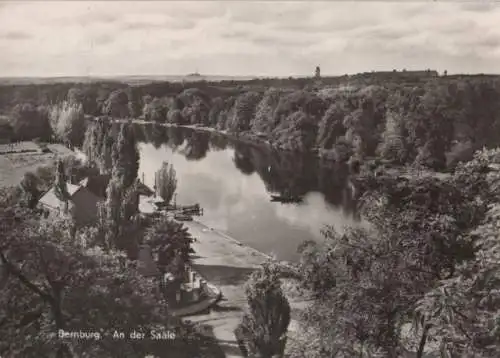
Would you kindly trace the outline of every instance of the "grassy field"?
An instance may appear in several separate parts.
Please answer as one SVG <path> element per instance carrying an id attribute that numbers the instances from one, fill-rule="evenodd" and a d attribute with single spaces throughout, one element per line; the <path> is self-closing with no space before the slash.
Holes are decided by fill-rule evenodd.
<path id="1" fill-rule="evenodd" d="M 32 142 L 23 142 L 13 147 L 9 147 L 9 145 L 0 145 L 0 187 L 14 186 L 19 184 L 25 173 L 36 170 L 36 168 L 50 164 L 59 157 L 73 154 L 72 151 L 59 144 L 50 144 L 47 146 L 51 152 L 43 153 L 38 145 Z"/>
<path id="2" fill-rule="evenodd" d="M 1 144 L 0 147 L 0 155 L 18 153 L 25 153 L 29 152 L 34 153 L 40 153 L 42 152 L 42 148 L 38 145 L 36 143 L 29 141 L 25 141 L 27 142 L 21 142 L 9 144 Z"/>

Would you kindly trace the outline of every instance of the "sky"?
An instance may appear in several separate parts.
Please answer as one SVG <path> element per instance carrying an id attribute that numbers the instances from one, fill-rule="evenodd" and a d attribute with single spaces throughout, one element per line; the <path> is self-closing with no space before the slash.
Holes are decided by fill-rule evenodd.
<path id="1" fill-rule="evenodd" d="M 477 0 L 473 2 L 413 2 L 402 0 L 395 2 L 357 1 L 303 1 L 285 2 L 227 1 L 102 1 L 96 2 L 62 1 L 0 2 L 0 77 L 18 77 L 157 75 L 182 75 L 196 71 L 208 75 L 251 76 L 311 76 L 316 65 L 320 65 L 323 75 L 339 75 L 381 70 L 404 69 L 434 69 L 450 73 L 500 73 L 500 3 Z"/>

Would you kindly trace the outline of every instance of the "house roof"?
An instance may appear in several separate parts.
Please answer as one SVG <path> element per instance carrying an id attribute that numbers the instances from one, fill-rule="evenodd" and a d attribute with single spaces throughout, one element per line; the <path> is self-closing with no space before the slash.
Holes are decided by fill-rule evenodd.
<path id="1" fill-rule="evenodd" d="M 49 191 L 44 194 L 40 199 L 39 202 L 44 205 L 55 209 L 59 208 L 63 202 L 56 196 L 55 191 L 53 186 Z M 67 183 L 67 190 L 70 196 L 71 197 L 73 197 L 81 188 L 82 190 L 82 186 L 73 184 Z"/>
<path id="2" fill-rule="evenodd" d="M 104 198 L 106 197 L 106 193 L 107 187 L 112 176 L 108 174 L 100 174 L 98 175 L 93 175 L 88 177 L 84 179 L 79 182 L 80 185 L 86 188 L 99 197 Z"/>
<path id="3" fill-rule="evenodd" d="M 154 190 L 153 190 L 143 183 L 141 182 L 139 182 L 139 188 L 138 188 L 140 195 L 149 196 L 151 196 L 155 194 Z"/>

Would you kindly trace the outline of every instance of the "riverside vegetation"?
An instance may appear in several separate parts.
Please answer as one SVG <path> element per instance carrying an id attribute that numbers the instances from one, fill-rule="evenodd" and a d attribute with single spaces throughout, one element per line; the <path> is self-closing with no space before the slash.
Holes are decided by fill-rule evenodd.
<path id="1" fill-rule="evenodd" d="M 262 138 L 275 147 L 298 152 L 317 151 L 324 159 L 363 164 L 355 176 L 361 192 L 359 208 L 361 214 L 370 224 L 368 228 L 348 228 L 342 236 L 330 227 L 324 228 L 325 242 L 306 242 L 299 248 L 302 259 L 285 273 L 299 281 L 304 292 L 313 293 L 314 300 L 300 319 L 298 339 L 284 340 L 289 314 L 276 278 L 278 268 L 265 268 L 251 278 L 248 310 L 240 330 L 254 354 L 266 358 L 279 353 L 286 341 L 285 353 L 291 357 L 402 357 L 408 349 L 420 358 L 431 348 L 443 357 L 498 357 L 500 353 L 500 250 L 498 224 L 500 174 L 494 171 L 500 160 L 496 133 L 500 122 L 500 79 L 490 76 L 419 76 L 392 73 L 381 76 L 367 74 L 315 82 L 311 80 L 263 80 L 238 83 L 158 83 L 136 86 L 117 83 L 99 83 L 84 85 L 4 86 L 1 90 L 0 102 L 5 113 L 13 113 L 5 127 L 19 139 L 56 136 L 69 144 L 78 145 L 69 134 L 77 121 L 63 120 L 65 130 L 53 131 L 47 109 L 51 103 L 68 102 L 58 113 L 68 113 L 67 108 L 92 116 L 129 117 L 178 124 L 197 124 L 223 130 L 243 138 Z M 26 213 L 18 217 L 14 212 L 28 209 L 5 198 L 1 221 L 8 239 L 2 241 L 2 259 L 7 270 L 6 299 L 12 310 L 2 312 L 2 322 L 16 322 L 36 307 L 32 321 L 18 329 L 8 324 L 0 325 L 27 355 L 35 347 L 23 345 L 12 333 L 21 328 L 34 335 L 61 324 L 80 324 L 87 313 L 105 309 L 105 303 L 120 308 L 115 315 L 124 319 L 140 310 L 114 303 L 113 298 L 138 296 L 129 307 L 144 307 L 145 312 L 153 312 L 153 299 L 146 287 L 140 290 L 131 267 L 126 272 L 135 290 L 111 293 L 104 289 L 77 291 L 87 284 L 112 288 L 99 275 L 100 270 L 118 270 L 106 268 L 106 258 L 95 261 L 99 269 L 66 270 L 71 261 L 77 268 L 91 254 L 76 245 L 75 235 L 84 235 L 79 231 L 68 231 L 49 225 L 43 240 L 37 240 L 37 245 L 52 245 L 50 249 L 41 248 L 36 260 L 31 259 L 33 230 Z M 117 135 L 105 119 L 91 125 L 79 140 L 95 168 L 112 173 L 107 202 L 103 207 L 101 226 L 86 237 L 114 262 L 130 262 L 113 257 L 131 256 L 138 242 L 127 241 L 121 233 L 135 229 L 141 238 L 140 222 L 134 218 L 133 194 L 138 158 L 130 125 L 123 125 Z M 449 176 L 423 175 L 401 176 L 396 172 L 383 170 L 386 165 L 423 169 L 428 173 L 447 169 Z M 45 273 L 44 252 L 62 254 L 54 268 L 57 280 Z M 69 349 L 65 343 L 42 341 L 62 357 Z M 62 309 L 60 295 L 63 291 L 73 299 L 62 301 L 69 306 Z M 68 311 L 79 308 L 69 319 L 60 319 Z M 98 314 L 86 324 L 100 325 Z M 103 345 L 73 349 L 109 349 Z M 17 267 L 16 263 L 29 260 L 30 265 Z M 95 301 L 75 292 L 95 295 Z M 261 301 L 255 291 L 269 298 Z M 44 279 L 48 285 L 33 286 Z M 110 281 L 114 274 L 105 274 Z"/>
<path id="2" fill-rule="evenodd" d="M 0 355 L 10 357 L 115 357 L 132 356 L 143 357 L 150 353 L 160 357 L 191 357 L 195 356 L 220 357 L 222 353 L 213 340 L 200 334 L 198 326 L 189 325 L 171 316 L 158 278 L 144 277 L 136 263 L 140 244 L 149 244 L 161 272 L 173 272 L 179 279 L 184 273 L 184 264 L 189 263 L 189 255 L 192 238 L 182 225 L 165 218 L 156 221 L 138 215 L 138 185 L 137 174 L 139 157 L 133 133 L 129 125 L 122 125 L 109 153 L 101 151 L 102 145 L 86 146 L 91 160 L 84 164 L 73 158 L 58 161 L 56 167 L 42 167 L 37 172 L 26 175 L 18 187 L 2 189 L 0 208 L 0 222 L 2 226 L 2 235 L 0 243 L 0 266 L 2 294 L 0 298 Z M 99 221 L 92 226 L 76 227 L 67 186 L 68 177 L 83 176 L 94 170 L 111 175 L 105 202 L 99 208 Z M 45 219 L 36 203 L 42 192 L 53 185 L 57 197 L 66 203 L 63 217 Z M 124 332 L 143 332 L 148 338 L 148 332 L 174 332 L 176 339 L 167 342 L 150 339 L 135 340 L 131 339 L 116 340 L 112 339 L 115 329 Z M 68 332 L 94 332 L 100 339 L 59 339 L 57 335 L 60 330 Z M 162 180 L 175 182 L 175 174 L 169 170 Z M 172 188 L 176 185 L 171 184 L 164 187 Z M 102 160 L 107 153 L 110 157 Z"/>

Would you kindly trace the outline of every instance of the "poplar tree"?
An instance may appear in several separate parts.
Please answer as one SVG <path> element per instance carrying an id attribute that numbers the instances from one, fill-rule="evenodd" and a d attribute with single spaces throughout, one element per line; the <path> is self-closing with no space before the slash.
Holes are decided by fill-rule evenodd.
<path id="1" fill-rule="evenodd" d="M 62 160 L 58 160 L 57 164 L 56 173 L 56 177 L 54 187 L 54 192 L 57 198 L 63 202 L 64 202 L 64 212 L 67 213 L 69 206 L 68 206 L 70 198 L 71 200 L 67 187 L 67 177 L 64 169 L 64 165 Z"/>
<path id="2" fill-rule="evenodd" d="M 126 124 L 122 124 L 117 140 L 113 148 L 112 157 L 113 166 L 112 175 L 120 180 L 124 188 L 128 188 L 134 183 L 138 176 L 139 162 L 140 156 L 137 147 L 137 141 L 131 125 L 128 123 Z"/>
<path id="3" fill-rule="evenodd" d="M 160 197 L 168 204 L 172 199 L 177 187 L 176 171 L 172 165 L 165 161 L 160 169 L 156 173 L 156 187 L 155 189 Z"/>

